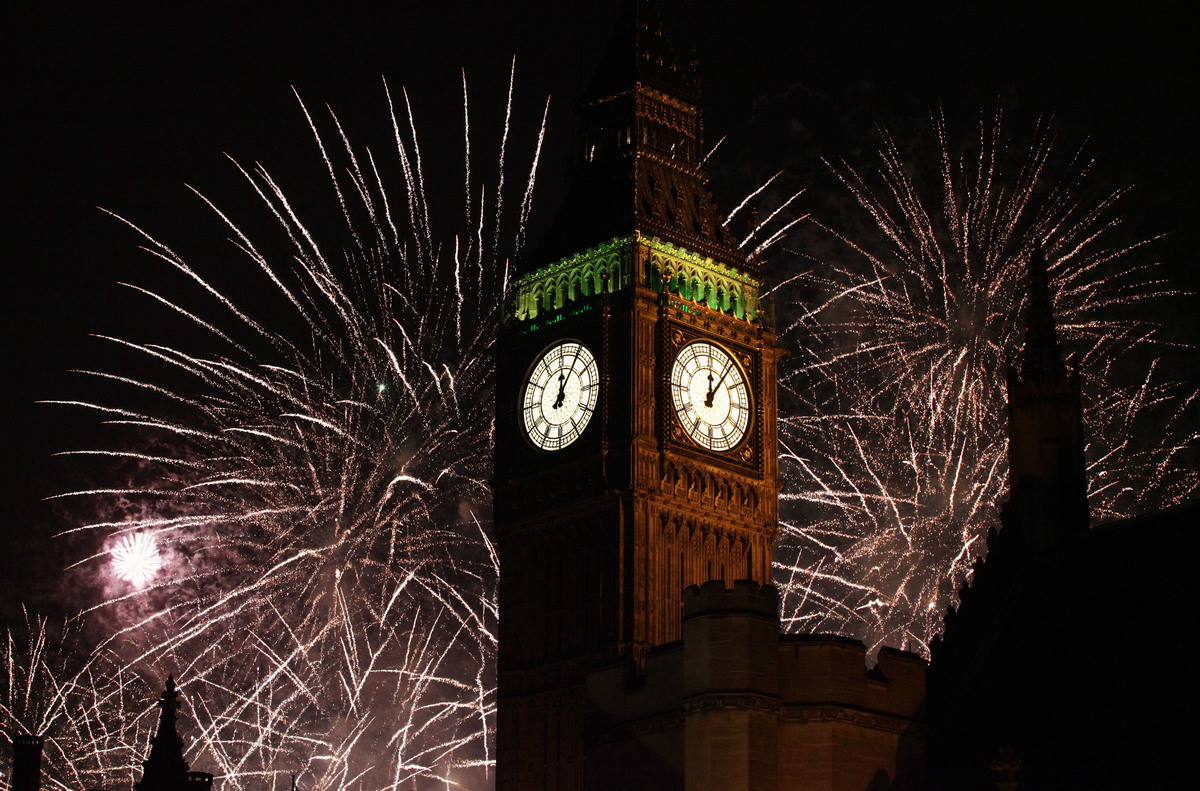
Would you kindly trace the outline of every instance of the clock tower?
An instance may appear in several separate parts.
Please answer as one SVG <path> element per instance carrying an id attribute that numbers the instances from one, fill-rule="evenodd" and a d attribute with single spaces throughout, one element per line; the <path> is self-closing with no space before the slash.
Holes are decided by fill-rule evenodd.
<path id="1" fill-rule="evenodd" d="M 494 511 L 501 568 L 497 780 L 501 789 L 583 788 L 584 676 L 592 667 L 627 659 L 640 671 L 653 649 L 682 639 L 683 589 L 712 580 L 770 582 L 773 541 L 777 530 L 776 366 L 780 353 L 760 299 L 760 266 L 736 243 L 711 200 L 705 170 L 699 83 L 690 65 L 676 59 L 648 0 L 627 0 L 598 72 L 581 102 L 576 171 L 560 214 L 538 253 L 512 284 L 499 340 Z"/>

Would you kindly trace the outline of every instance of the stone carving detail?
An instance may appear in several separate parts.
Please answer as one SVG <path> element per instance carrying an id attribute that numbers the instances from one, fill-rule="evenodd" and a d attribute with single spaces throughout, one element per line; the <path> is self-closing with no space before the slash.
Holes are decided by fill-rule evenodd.
<path id="1" fill-rule="evenodd" d="M 570 257 L 522 276 L 515 284 L 515 296 L 511 304 L 511 314 L 520 320 L 531 320 L 541 315 L 564 309 L 570 304 L 598 294 L 604 291 L 615 292 L 629 285 L 631 253 L 629 239 L 618 239 Z"/>
<path id="2" fill-rule="evenodd" d="M 659 490 L 675 499 L 704 506 L 714 511 L 756 521 L 760 519 L 758 487 L 750 483 L 706 469 L 668 460 L 663 466 L 659 483 Z"/>
<path id="3" fill-rule="evenodd" d="M 784 705 L 781 710 L 781 716 L 785 719 L 809 722 L 841 722 L 864 728 L 899 734 L 912 727 L 912 722 L 906 719 L 851 710 L 840 706 L 794 706 Z"/>

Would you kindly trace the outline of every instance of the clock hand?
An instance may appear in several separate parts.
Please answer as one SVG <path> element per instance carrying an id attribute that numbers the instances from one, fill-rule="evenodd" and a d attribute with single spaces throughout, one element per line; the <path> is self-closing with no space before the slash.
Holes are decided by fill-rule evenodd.
<path id="1" fill-rule="evenodd" d="M 710 384 L 705 401 L 705 406 L 711 408 L 716 389 L 721 385 L 728 374 L 733 369 L 733 364 L 732 360 L 727 360 L 725 366 L 715 384 L 713 382 L 712 372 L 709 368 L 708 380 Z"/>
<path id="2" fill-rule="evenodd" d="M 577 343 L 572 360 L 569 366 L 564 366 L 560 368 L 559 379 L 559 391 L 555 402 L 553 406 L 556 409 L 561 408 L 565 395 L 565 372 L 573 369 L 576 362 L 577 362 L 582 345 Z"/>
<path id="3" fill-rule="evenodd" d="M 556 399 L 552 407 L 554 410 L 562 407 L 565 395 L 565 375 L 561 369 L 558 377 L 559 383 L 559 388 Z"/>

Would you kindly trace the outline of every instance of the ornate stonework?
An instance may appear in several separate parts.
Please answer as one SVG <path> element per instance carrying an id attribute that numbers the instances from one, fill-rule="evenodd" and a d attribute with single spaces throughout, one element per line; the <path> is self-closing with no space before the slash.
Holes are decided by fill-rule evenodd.
<path id="1" fill-rule="evenodd" d="M 700 306 L 749 322 L 755 321 L 759 315 L 758 292 L 762 282 L 734 267 L 656 237 L 636 233 L 627 237 L 618 237 L 522 275 L 515 282 L 509 315 L 521 322 L 530 322 L 571 308 L 602 292 L 611 293 L 629 288 L 635 283 L 657 292 L 669 292 L 673 302 L 680 310 L 698 315 L 693 308 Z"/>

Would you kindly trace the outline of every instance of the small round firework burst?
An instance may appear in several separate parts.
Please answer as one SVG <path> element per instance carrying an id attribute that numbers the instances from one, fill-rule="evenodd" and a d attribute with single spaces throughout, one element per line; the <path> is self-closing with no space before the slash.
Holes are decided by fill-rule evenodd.
<path id="1" fill-rule="evenodd" d="M 152 536 L 140 531 L 118 538 L 110 552 L 114 571 L 119 578 L 140 588 L 145 586 L 162 566 L 162 558 L 159 553 L 157 544 Z"/>

